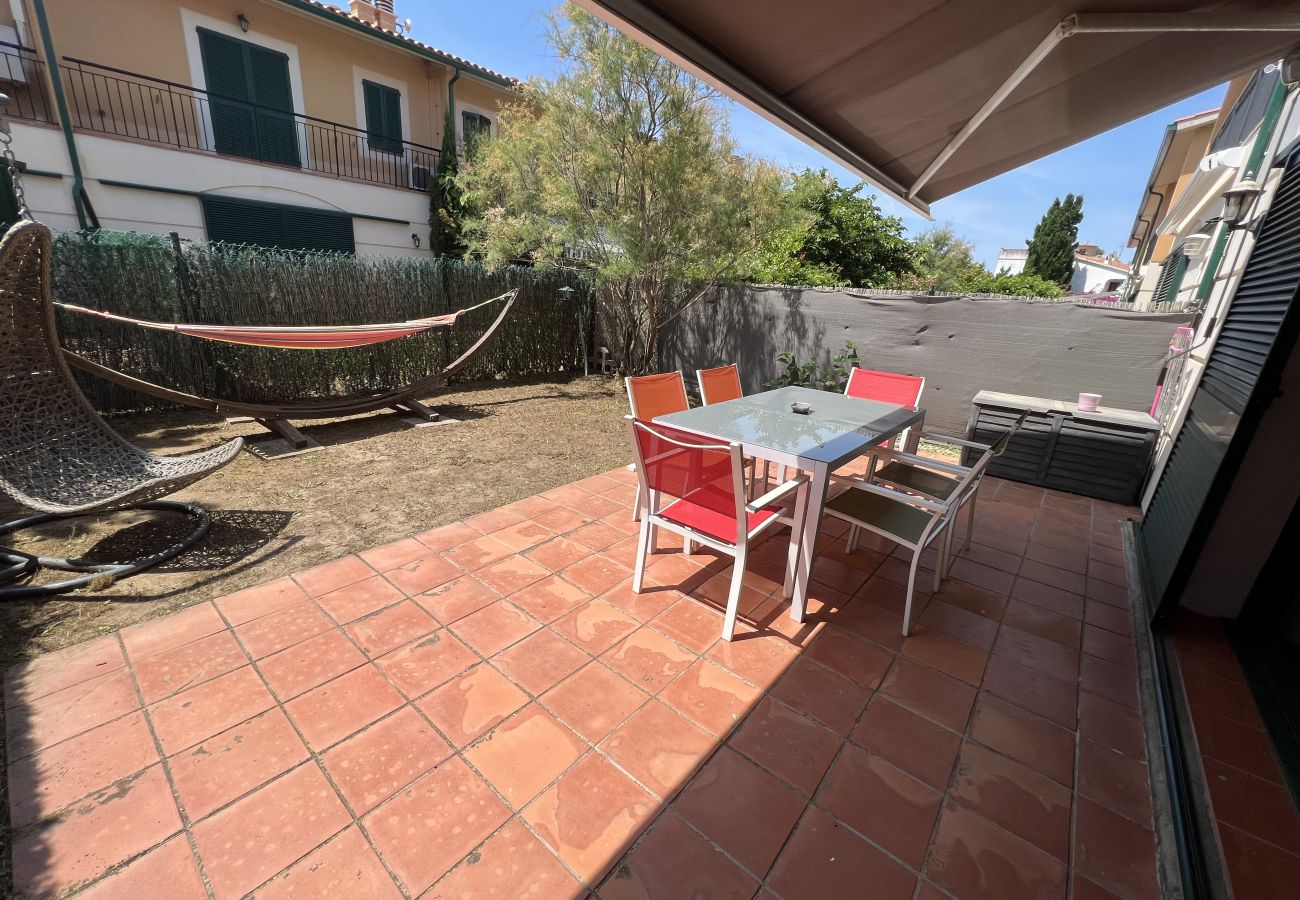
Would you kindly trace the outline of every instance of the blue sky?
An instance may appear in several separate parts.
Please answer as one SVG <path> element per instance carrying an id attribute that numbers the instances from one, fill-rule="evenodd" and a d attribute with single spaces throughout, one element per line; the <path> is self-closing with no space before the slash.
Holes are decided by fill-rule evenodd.
<path id="1" fill-rule="evenodd" d="M 992 267 L 1000 247 L 1021 247 L 1054 197 L 1082 193 L 1085 198 L 1080 240 L 1130 256 L 1126 243 L 1140 197 L 1167 124 L 1175 118 L 1218 107 L 1225 88 L 1220 87 L 1188 99 L 933 204 L 932 212 L 938 222 L 948 222 L 975 245 L 977 258 Z M 471 4 L 434 3 L 430 0 L 397 0 L 398 16 L 413 19 L 413 36 L 439 48 L 518 78 L 553 73 L 557 64 L 544 39 L 543 14 L 555 5 L 544 0 L 480 0 Z M 791 167 L 830 168 L 845 184 L 857 180 L 804 143 L 737 105 L 733 105 L 732 131 L 745 151 Z M 879 198 L 884 212 L 902 217 L 910 233 L 929 227 L 929 223 L 889 198 Z"/>

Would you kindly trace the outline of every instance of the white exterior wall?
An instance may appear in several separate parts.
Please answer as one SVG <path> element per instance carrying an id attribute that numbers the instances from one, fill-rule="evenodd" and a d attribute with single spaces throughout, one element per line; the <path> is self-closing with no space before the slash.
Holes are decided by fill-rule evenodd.
<path id="1" fill-rule="evenodd" d="M 76 142 L 87 192 L 103 228 L 164 234 L 176 231 L 183 238 L 201 240 L 207 238 L 198 194 L 212 194 L 400 220 L 392 222 L 355 217 L 353 223 L 357 253 L 369 255 L 415 255 L 427 253 L 429 200 L 426 193 L 352 181 L 236 158 L 78 132 Z M 17 122 L 12 123 L 15 154 L 33 169 L 60 173 L 62 178 L 30 176 L 25 179 L 27 197 L 35 217 L 57 230 L 75 230 L 78 226 L 72 199 L 72 169 L 60 129 Z M 165 190 L 148 190 L 104 184 L 103 180 L 132 183 Z M 412 234 L 419 236 L 420 248 L 415 248 Z"/>
<path id="2" fill-rule="evenodd" d="M 1089 262 L 1076 257 L 1070 287 L 1071 293 L 1096 293 L 1105 290 L 1108 283 L 1117 279 L 1121 280 L 1120 288 L 1127 279 L 1129 272 L 1096 262 Z"/>
<path id="3" fill-rule="evenodd" d="M 1025 268 L 1028 251 L 1023 249 L 1010 249 L 1004 248 L 999 251 L 999 256 L 994 270 L 995 274 L 1004 271 L 1012 275 L 1022 274 Z"/>

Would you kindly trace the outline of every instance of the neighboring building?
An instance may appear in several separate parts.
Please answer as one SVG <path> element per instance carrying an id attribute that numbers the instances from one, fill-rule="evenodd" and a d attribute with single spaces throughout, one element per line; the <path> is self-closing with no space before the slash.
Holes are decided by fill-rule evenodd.
<path id="1" fill-rule="evenodd" d="M 1173 248 L 1173 234 L 1162 233 L 1161 228 L 1173 207 L 1181 200 L 1198 169 L 1206 160 L 1223 115 L 1231 106 L 1232 89 L 1222 109 L 1216 109 L 1180 118 L 1168 125 L 1137 210 L 1128 245 L 1136 250 L 1131 265 L 1135 276 L 1129 287 L 1130 298 L 1141 308 L 1148 308 L 1152 302 L 1167 302 L 1178 298 L 1168 296 L 1154 297 L 1162 266 Z"/>
<path id="2" fill-rule="evenodd" d="M 1122 290 L 1129 276 L 1130 267 L 1113 255 L 1106 255 L 1095 245 L 1081 245 L 1076 252 L 1070 288 L 1070 293 L 1079 294 L 1112 293 Z"/>
<path id="3" fill-rule="evenodd" d="M 386 254 L 428 253 L 429 179 L 437 164 L 446 112 L 452 110 L 458 140 L 494 131 L 499 108 L 519 96 L 516 80 L 411 39 L 399 30 L 391 0 L 351 0 L 349 12 L 311 0 L 124 0 L 96 3 L 44 2 L 49 35 L 42 33 L 36 13 L 42 0 L 12 0 L 0 6 L 0 89 L 10 94 L 14 152 L 28 165 L 27 196 L 36 217 L 59 230 L 90 226 L 299 247 Z"/>
<path id="4" fill-rule="evenodd" d="M 1077 249 L 1069 292 L 1078 294 L 1089 293 L 1114 292 L 1122 289 L 1128 279 L 1129 266 L 1112 255 L 1106 256 L 1097 245 L 1081 244 Z M 994 271 L 1015 275 L 1024 273 L 1028 255 L 1027 249 L 1001 248 Z"/>
<path id="5" fill-rule="evenodd" d="M 996 274 L 1004 272 L 1011 275 L 1023 274 L 1027 260 L 1028 254 L 1027 249 L 1001 248 L 999 254 L 995 269 Z"/>

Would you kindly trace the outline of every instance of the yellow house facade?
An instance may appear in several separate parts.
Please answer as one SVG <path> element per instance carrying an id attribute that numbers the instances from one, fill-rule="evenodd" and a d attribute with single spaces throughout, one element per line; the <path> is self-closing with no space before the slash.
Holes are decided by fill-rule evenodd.
<path id="1" fill-rule="evenodd" d="M 494 132 L 500 108 L 520 97 L 516 80 L 412 39 L 390 0 L 353 0 L 347 10 L 308 0 L 115 0 L 111 3 L 76 3 L 63 0 L 0 0 L 0 89 L 9 95 L 15 152 L 27 168 L 27 197 L 37 217 L 62 230 L 91 226 L 179 235 L 185 239 L 210 239 L 388 255 L 428 253 L 428 185 L 438 160 L 449 110 L 460 147 L 466 138 Z"/>

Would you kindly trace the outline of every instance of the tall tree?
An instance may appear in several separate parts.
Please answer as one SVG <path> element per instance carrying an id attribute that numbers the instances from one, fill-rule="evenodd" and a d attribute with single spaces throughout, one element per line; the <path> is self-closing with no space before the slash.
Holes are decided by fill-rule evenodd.
<path id="1" fill-rule="evenodd" d="M 842 188 L 827 170 L 808 170 L 795 177 L 791 190 L 791 199 L 800 219 L 774 235 L 763 248 L 751 278 L 768 283 L 852 286 L 860 287 L 881 285 L 913 270 L 911 247 L 903 236 L 903 223 L 896 217 L 885 216 L 870 195 L 861 195 L 864 183 Z"/>
<path id="2" fill-rule="evenodd" d="M 1056 198 L 1035 229 L 1032 239 L 1028 241 L 1028 256 L 1024 273 L 1038 276 L 1057 284 L 1064 289 L 1069 289 L 1073 271 L 1075 250 L 1078 242 L 1078 230 L 1083 217 L 1082 207 L 1084 197 L 1080 195 L 1067 194 L 1065 199 Z"/>
<path id="3" fill-rule="evenodd" d="M 978 277 L 987 273 L 983 265 L 974 259 L 974 244 L 959 235 L 950 223 L 944 223 L 919 234 L 912 242 L 916 271 L 928 288 L 940 292 L 958 292 L 969 290 L 969 284 Z"/>
<path id="4" fill-rule="evenodd" d="M 780 173 L 770 166 L 739 155 L 727 131 L 724 107 L 715 91 L 584 11 L 570 5 L 549 16 L 549 39 L 561 66 L 558 76 L 534 81 L 527 100 L 500 112 L 498 137 L 480 147 L 458 179 L 477 213 L 465 222 L 470 250 L 491 265 L 518 260 L 589 267 L 596 275 L 602 328 L 629 372 L 649 371 L 657 366 L 661 328 L 718 283 L 750 270 L 754 253 L 768 234 L 786 222 Z"/>
<path id="5" fill-rule="evenodd" d="M 449 109 L 445 118 L 441 148 L 437 166 L 429 184 L 430 200 L 430 250 L 437 256 L 463 258 L 468 250 L 463 235 L 464 200 L 458 182 L 458 156 L 453 115 Z"/>

